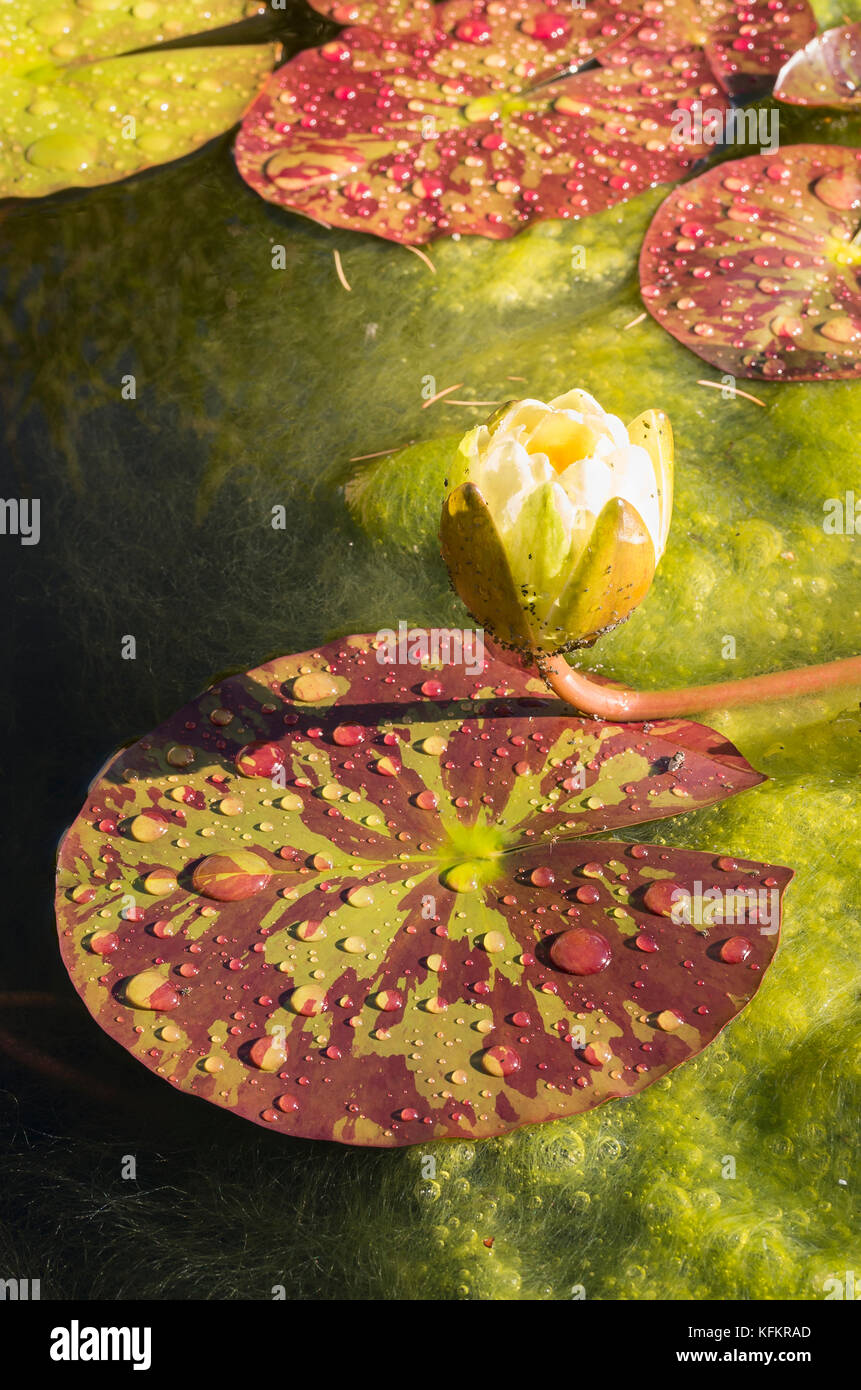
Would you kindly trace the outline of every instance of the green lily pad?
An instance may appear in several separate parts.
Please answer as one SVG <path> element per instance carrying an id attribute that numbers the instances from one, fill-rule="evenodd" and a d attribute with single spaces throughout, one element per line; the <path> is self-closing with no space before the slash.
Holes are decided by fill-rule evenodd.
<path id="1" fill-rule="evenodd" d="M 0 196 L 41 197 L 67 187 L 86 187 L 115 181 L 188 154 L 235 123 L 254 96 L 277 54 L 278 45 L 183 48 L 129 53 L 174 39 L 209 32 L 266 7 L 241 0 L 173 4 L 144 0 L 128 8 L 105 0 L 81 0 L 76 6 L 35 0 L 6 7 L 0 15 Z"/>
<path id="2" fill-rule="evenodd" d="M 711 805 L 764 780 L 720 734 L 687 720 L 624 726 L 571 717 L 528 670 L 510 665 L 496 650 L 453 649 L 455 634 L 438 630 L 346 639 L 225 680 L 107 764 L 59 850 L 57 905 L 62 953 L 76 987 L 104 1030 L 171 1084 L 282 1133 L 388 1148 L 435 1138 L 484 1138 L 637 1093 L 701 1049 L 750 1001 L 777 947 L 782 892 L 792 871 L 697 851 L 583 838 Z"/>

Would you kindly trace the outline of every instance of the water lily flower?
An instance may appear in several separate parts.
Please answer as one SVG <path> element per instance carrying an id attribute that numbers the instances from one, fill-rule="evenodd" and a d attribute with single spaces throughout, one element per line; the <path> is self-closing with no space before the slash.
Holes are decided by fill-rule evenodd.
<path id="1" fill-rule="evenodd" d="M 478 624 L 492 632 L 498 641 L 535 659 L 588 645 L 626 619 L 647 593 L 667 542 L 673 497 L 673 437 L 668 417 L 651 409 L 626 426 L 584 390 L 574 389 L 546 404 L 533 398 L 507 403 L 486 422 L 467 434 L 459 447 L 458 476 L 464 479 L 445 499 L 439 539 L 453 585 Z"/>

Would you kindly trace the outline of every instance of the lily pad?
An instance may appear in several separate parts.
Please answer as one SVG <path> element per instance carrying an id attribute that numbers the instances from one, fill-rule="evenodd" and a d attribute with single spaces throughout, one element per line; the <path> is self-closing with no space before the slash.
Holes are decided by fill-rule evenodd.
<path id="1" fill-rule="evenodd" d="M 857 377 L 861 371 L 861 247 L 856 240 L 861 211 L 861 151 L 834 145 L 802 145 L 783 148 L 775 155 L 756 155 L 720 165 L 673 192 L 660 207 L 646 235 L 640 257 L 640 281 L 644 303 L 655 319 L 683 344 L 723 372 L 742 377 L 799 381 Z"/>
<path id="2" fill-rule="evenodd" d="M 792 871 L 703 853 L 585 837 L 707 806 L 764 780 L 719 733 L 688 721 L 622 726 L 577 719 L 545 695 L 541 682 L 488 646 L 482 661 L 445 665 L 444 634 L 413 633 L 400 653 L 383 636 L 349 638 L 224 680 L 106 765 L 60 848 L 57 902 L 61 949 L 75 986 L 104 1030 L 171 1084 L 282 1133 L 390 1147 L 444 1137 L 479 1138 L 635 1094 L 705 1046 L 751 999 L 777 947 L 780 895 Z M 679 889 L 692 895 L 686 921 L 676 911 Z"/>
<path id="3" fill-rule="evenodd" d="M 348 26 L 378 27 L 388 32 L 406 32 L 424 27 L 430 22 L 437 7 L 432 0 L 358 0 L 354 3 L 345 3 L 341 0 L 307 0 L 313 9 L 339 23 Z"/>
<path id="4" fill-rule="evenodd" d="M 827 31 L 816 37 L 794 54 L 780 71 L 774 90 L 775 97 L 784 102 L 805 106 L 861 107 L 861 24 L 856 23 Z"/>
<path id="5" fill-rule="evenodd" d="M 644 7 L 647 15 L 639 28 L 610 54 L 608 60 L 630 61 L 630 55 L 641 48 L 670 59 L 692 48 L 703 49 L 714 74 L 724 91 L 734 99 L 743 100 L 765 93 L 789 56 L 802 46 L 817 32 L 816 18 L 807 0 L 663 0 L 658 4 Z"/>
<path id="6" fill-rule="evenodd" d="M 504 13 L 506 20 L 530 37 L 542 39 L 558 55 L 561 63 L 569 63 L 592 56 L 635 28 L 639 15 L 639 6 L 618 0 L 593 0 L 588 4 L 572 4 L 570 0 L 506 0 L 504 5 L 497 0 L 450 0 L 437 4 L 430 0 L 358 0 L 354 3 L 345 3 L 341 0 L 309 0 L 312 8 L 341 24 L 371 28 L 388 34 L 421 30 L 428 32 L 462 30 L 460 36 L 481 44 L 492 43 L 495 19 Z"/>
<path id="7" fill-rule="evenodd" d="M 204 5 L 189 2 L 166 4 L 150 0 L 128 7 L 83 0 L 74 9 L 46 0 L 4 6 L 0 18 L 0 196 L 37 197 L 65 188 L 109 183 L 188 154 L 235 123 L 251 101 L 279 51 L 275 44 L 152 50 L 151 45 L 218 29 L 233 21 L 265 10 L 265 6 L 245 0 L 215 0 Z"/>
<path id="8" fill-rule="evenodd" d="M 639 53 L 630 65 L 590 70 L 552 82 L 552 73 L 593 47 L 590 39 L 560 45 L 550 30 L 526 33 L 513 12 L 488 2 L 470 8 L 469 26 L 453 22 L 462 5 L 441 6 L 450 28 L 393 36 L 362 28 L 348 29 L 320 49 L 302 53 L 275 72 L 245 118 L 234 151 L 241 176 L 263 198 L 329 226 L 348 227 L 414 245 L 455 231 L 505 239 L 539 218 L 577 218 L 618 203 L 655 184 L 679 179 L 710 146 L 673 141 L 679 107 L 701 100 L 719 111 L 725 106 L 701 53 L 692 52 L 668 68 L 653 55 Z"/>

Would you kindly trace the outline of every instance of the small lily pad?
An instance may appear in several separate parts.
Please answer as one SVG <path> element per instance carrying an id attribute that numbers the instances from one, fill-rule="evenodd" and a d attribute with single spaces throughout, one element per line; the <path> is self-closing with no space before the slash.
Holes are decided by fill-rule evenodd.
<path id="1" fill-rule="evenodd" d="M 856 108 L 861 107 L 861 24 L 856 23 L 827 31 L 817 36 L 792 56 L 781 70 L 775 85 L 774 96 L 784 102 L 805 106 L 822 106 Z"/>
<path id="2" fill-rule="evenodd" d="M 777 947 L 780 895 L 792 871 L 704 853 L 626 841 L 583 838 L 713 804 L 764 780 L 719 733 L 688 721 L 623 726 L 579 719 L 546 695 L 541 682 L 491 648 L 450 665 L 452 634 L 430 631 L 349 638 L 224 680 L 105 766 L 60 848 L 57 887 L 60 945 L 75 986 L 104 1031 L 171 1084 L 281 1133 L 376 1146 L 412 1144 L 443 1137 L 480 1138 L 636 1093 L 703 1048 L 750 1001 Z"/>
<path id="3" fill-rule="evenodd" d="M 640 256 L 640 282 L 645 305 L 656 320 L 682 343 L 722 372 L 742 377 L 787 380 L 813 380 L 857 377 L 861 371 L 861 246 L 856 238 L 861 214 L 861 151 L 834 145 L 799 145 L 722 164 L 674 191 L 660 207 L 646 235 Z"/>
<path id="4" fill-rule="evenodd" d="M 642 49 L 672 60 L 690 49 L 703 49 L 712 71 L 725 92 L 738 101 L 764 94 L 787 59 L 816 33 L 817 25 L 813 10 L 806 0 L 663 0 L 659 3 L 643 7 L 646 13 L 639 27 L 610 53 L 608 60 L 630 61 L 630 55 Z"/>
<path id="5" fill-rule="evenodd" d="M 468 24 L 454 21 L 465 12 L 459 4 L 439 7 L 439 23 L 450 27 L 393 36 L 365 28 L 349 28 L 320 49 L 302 53 L 275 72 L 245 118 L 234 151 L 241 176 L 261 197 L 327 225 L 346 227 L 414 245 L 444 234 L 469 233 L 505 239 L 539 218 L 580 218 L 634 196 L 649 186 L 679 179 L 709 147 L 673 140 L 679 107 L 703 100 L 714 110 L 726 107 L 700 51 L 667 66 L 654 55 L 639 53 L 629 64 L 591 70 L 552 80 L 594 49 L 593 37 L 578 38 L 581 12 L 575 9 L 545 28 L 527 25 L 522 15 L 489 2 L 470 7 Z"/>
<path id="6" fill-rule="evenodd" d="M 0 12 L 0 196 L 38 197 L 69 187 L 85 187 L 112 182 L 188 154 L 233 125 L 246 109 L 276 57 L 278 44 L 183 48 L 156 51 L 151 46 L 217 28 L 266 8 L 243 0 L 214 0 L 204 8 L 197 4 L 143 0 L 134 6 L 112 5 L 90 0 L 71 9 L 47 0 L 22 0 Z"/>

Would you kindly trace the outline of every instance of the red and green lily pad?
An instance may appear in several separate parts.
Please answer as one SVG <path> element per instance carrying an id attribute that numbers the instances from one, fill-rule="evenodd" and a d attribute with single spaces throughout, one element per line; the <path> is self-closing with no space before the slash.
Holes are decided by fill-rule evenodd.
<path id="1" fill-rule="evenodd" d="M 387 32 L 406 32 L 426 27 L 433 22 L 434 13 L 437 7 L 433 0 L 353 0 L 307 0 L 313 9 L 344 26 L 360 26 L 383 29 Z"/>
<path id="2" fill-rule="evenodd" d="M 507 28 L 516 27 L 529 37 L 543 39 L 559 56 L 560 64 L 565 65 L 591 57 L 634 30 L 640 17 L 640 5 L 619 0 L 595 0 L 583 5 L 566 0 L 444 0 L 443 4 L 428 0 L 354 0 L 309 0 L 312 8 L 343 25 L 366 27 L 388 34 L 422 31 L 458 32 L 458 36 L 475 43 L 488 44 L 493 42 L 495 20 L 503 16 Z"/>
<path id="3" fill-rule="evenodd" d="M 631 53 L 643 48 L 669 61 L 690 49 L 703 49 L 713 73 L 723 89 L 736 100 L 749 99 L 766 91 L 788 58 L 817 32 L 816 18 L 807 0 L 663 0 L 643 6 L 643 22 L 607 58 L 627 61 Z"/>
<path id="4" fill-rule="evenodd" d="M 768 86 L 791 54 L 804 45 L 816 32 L 816 19 L 808 0 L 663 0 L 648 4 L 627 3 L 623 0 L 596 0 L 578 7 L 565 0 L 509 0 L 487 7 L 491 14 L 506 11 L 525 31 L 552 33 L 560 46 L 575 23 L 577 36 L 594 43 L 594 52 L 614 48 L 624 63 L 643 48 L 668 60 L 686 50 L 703 49 L 722 88 L 735 98 L 751 95 Z M 453 27 L 450 15 L 457 14 L 461 25 L 482 24 L 486 7 L 478 0 L 460 0 L 437 6 L 429 0 L 310 0 L 313 8 L 344 25 L 359 25 L 390 33 Z M 602 61 L 614 62 L 613 51 L 602 55 Z"/>
<path id="5" fill-rule="evenodd" d="M 0 11 L 0 197 L 38 197 L 69 187 L 87 187 L 115 181 L 185 155 L 231 127 L 241 116 L 276 59 L 278 44 L 184 47 L 159 51 L 152 46 L 214 30 L 267 8 L 256 0 L 211 0 L 204 6 L 191 0 L 145 0 L 133 5 L 109 5 L 100 0 L 84 0 L 73 7 L 50 0 L 18 0 Z"/>
<path id="6" fill-rule="evenodd" d="M 284 1134 L 392 1147 L 443 1137 L 478 1138 L 589 1109 L 607 1100 L 633 1095 L 700 1050 L 750 1001 L 775 953 L 788 869 L 630 840 L 629 826 L 713 804 L 764 780 L 718 732 L 688 721 L 622 726 L 571 717 L 535 676 L 455 633 L 353 637 L 225 679 L 106 765 L 59 849 L 57 905 L 61 951 L 75 986 L 101 1028 L 170 1084 Z"/>
<path id="7" fill-rule="evenodd" d="M 787 380 L 851 379 L 861 374 L 861 245 L 857 236 L 861 216 L 861 151 L 834 145 L 799 145 L 722 164 L 675 190 L 660 207 L 646 235 L 640 257 L 640 280 L 644 303 L 657 322 L 699 356 L 723 372 L 742 377 Z"/>
<path id="8" fill-rule="evenodd" d="M 579 9 L 559 18 L 565 38 L 551 25 L 528 32 L 514 10 L 485 1 L 468 7 L 470 20 L 454 22 L 465 6 L 456 2 L 439 8 L 440 26 L 434 31 L 385 36 L 368 28 L 349 28 L 320 49 L 300 54 L 274 73 L 245 118 L 234 148 L 238 169 L 248 184 L 265 199 L 327 225 L 352 228 L 414 245 L 444 234 L 469 233 L 504 239 L 541 217 L 576 218 L 606 208 L 656 184 L 678 180 L 710 146 L 674 141 L 678 110 L 701 100 L 717 111 L 726 108 L 701 52 L 693 51 L 667 66 L 655 55 L 639 52 L 629 64 L 583 71 L 552 82 L 552 75 L 593 52 L 596 36 L 578 37 Z"/>
<path id="9" fill-rule="evenodd" d="M 802 49 L 794 54 L 780 71 L 774 90 L 775 97 L 784 102 L 805 106 L 823 106 L 853 108 L 861 107 L 861 24 L 855 23 L 844 27 L 831 29 L 814 38 Z"/>

